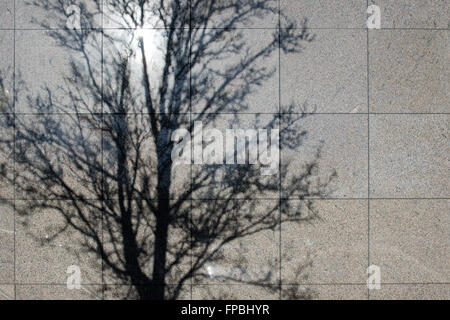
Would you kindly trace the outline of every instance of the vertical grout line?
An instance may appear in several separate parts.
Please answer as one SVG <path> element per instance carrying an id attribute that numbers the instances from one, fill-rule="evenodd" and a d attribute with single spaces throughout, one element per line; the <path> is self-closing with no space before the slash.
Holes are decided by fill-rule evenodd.
<path id="1" fill-rule="evenodd" d="M 14 242 L 13 246 L 14 252 L 13 266 L 14 268 L 13 272 L 14 276 L 14 299 L 15 301 L 17 296 L 16 291 L 16 109 L 15 111 L 16 105 L 16 51 L 15 53 L 16 45 L 16 1 L 14 0 L 13 5 L 13 101 L 12 99 L 13 107 L 13 121 L 14 119 L 13 128 L 14 131 L 13 136 L 13 148 L 14 146 L 13 155 L 13 171 L 13 214 Z"/>
<path id="2" fill-rule="evenodd" d="M 367 175 L 368 183 L 367 206 L 368 211 L 367 212 L 367 267 L 370 268 L 370 68 L 369 64 L 370 60 L 369 49 L 369 30 L 370 29 L 366 28 L 366 59 L 367 95 L 367 140 L 368 138 L 367 144 L 368 155 L 367 153 L 368 160 L 367 165 L 367 169 L 368 177 Z M 367 299 L 370 300 L 370 290 L 371 289 L 367 288 Z M 369 0 L 366 0 L 366 7 L 370 6 L 369 5 Z"/>
<path id="3" fill-rule="evenodd" d="M 102 1 L 101 6 L 101 28 L 100 32 L 101 36 L 101 125 L 104 129 L 104 34 L 104 1 Z M 101 205 L 102 209 L 101 220 L 101 245 L 105 248 L 104 237 L 104 212 L 105 208 L 104 193 L 103 189 L 105 185 L 104 162 L 104 130 L 101 130 L 101 163 L 102 167 L 101 188 Z M 101 259 L 101 268 L 102 300 L 105 300 L 105 294 L 104 271 L 104 261 L 105 260 Z"/>
<path id="4" fill-rule="evenodd" d="M 282 197 L 281 158 L 281 125 L 282 121 L 281 116 L 281 4 L 280 0 L 278 0 L 278 78 L 278 87 L 278 120 L 279 138 L 278 136 L 279 144 L 278 149 L 279 155 L 279 172 L 278 170 L 279 178 L 279 204 L 278 202 L 279 210 L 279 266 L 279 300 L 283 299 L 282 298 Z"/>
<path id="5" fill-rule="evenodd" d="M 192 125 L 192 67 L 191 63 L 192 49 L 192 41 L 191 37 L 192 33 L 192 0 L 188 0 L 189 2 L 189 53 L 188 63 L 189 71 L 189 127 L 193 126 Z M 193 207 L 192 192 L 193 178 L 192 171 L 193 153 L 192 151 L 193 145 L 191 145 L 191 159 L 189 167 L 190 169 L 190 186 L 189 184 L 190 192 L 190 196 L 189 203 L 190 201 L 189 219 L 188 219 L 190 235 L 190 265 L 192 271 L 193 265 L 193 248 L 192 225 L 192 213 Z M 193 279 L 194 278 L 190 277 L 190 299 L 193 300 Z"/>

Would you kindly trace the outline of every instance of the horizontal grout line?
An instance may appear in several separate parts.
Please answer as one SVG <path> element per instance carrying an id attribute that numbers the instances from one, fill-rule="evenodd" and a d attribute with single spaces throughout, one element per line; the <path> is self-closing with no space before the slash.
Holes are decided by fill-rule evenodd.
<path id="1" fill-rule="evenodd" d="M 77 115 L 92 115 L 98 116 L 102 115 L 106 116 L 119 115 L 162 115 L 160 114 L 169 115 L 194 115 L 198 114 L 211 115 L 292 115 L 354 115 L 425 115 L 450 115 L 450 113 L 442 112 L 424 113 L 397 113 L 399 112 L 394 113 L 384 112 L 385 113 L 377 112 L 364 113 L 340 112 L 280 112 L 282 113 L 274 112 L 211 112 L 207 113 L 193 112 L 164 113 L 156 112 L 151 113 L 145 112 L 112 113 L 90 112 L 86 112 L 62 113 L 58 112 L 50 113 L 19 113 L 4 112 L 0 114 L 1 115 L 7 115 L 26 116 L 49 115 L 64 115 L 68 116 Z"/>
<path id="2" fill-rule="evenodd" d="M 374 115 L 450 115 L 450 113 L 442 112 L 429 112 L 431 113 L 421 112 L 410 113 L 404 112 L 405 113 L 398 112 L 394 113 L 384 112 L 370 112 L 365 114 Z"/>
<path id="3" fill-rule="evenodd" d="M 402 30 L 408 31 L 409 30 L 415 31 L 413 30 L 424 31 L 450 31 L 450 28 L 437 28 L 417 27 L 409 27 L 411 28 L 405 27 L 398 27 L 400 28 L 394 27 L 382 27 L 382 28 L 374 30 L 372 29 L 368 29 L 370 31 L 374 32 L 386 30 L 391 31 L 399 30 L 403 31 Z M 367 29 L 368 28 L 365 28 L 363 29 Z"/>
<path id="4" fill-rule="evenodd" d="M 342 286 L 353 286 L 351 285 L 360 286 L 367 286 L 367 283 L 286 283 L 282 283 L 282 286 Z M 280 286 L 276 283 L 258 283 L 254 284 L 236 283 L 200 283 L 198 284 L 192 284 L 192 286 L 226 286 L 230 285 L 241 286 L 239 285 L 250 286 L 258 285 L 267 286 Z M 0 283 L 0 286 L 16 285 L 21 286 L 67 286 L 67 283 L 19 283 Z M 385 283 L 381 282 L 381 286 L 386 285 L 450 285 L 450 282 L 430 282 L 394 283 Z M 81 285 L 86 286 L 148 286 L 146 285 L 137 284 L 117 283 L 111 284 L 109 283 L 81 283 Z M 173 284 L 164 284 L 167 286 L 175 286 L 179 284 L 175 283 Z M 154 285 L 156 286 L 162 286 L 161 285 Z"/>
<path id="5" fill-rule="evenodd" d="M 317 286 L 322 286 L 341 285 L 356 285 L 367 286 L 367 283 L 290 283 L 284 284 L 284 283 L 281 285 L 292 286 L 302 285 Z M 381 286 L 386 285 L 449 285 L 450 283 L 450 282 L 446 283 L 447 282 L 431 283 L 385 283 L 381 282 L 380 284 Z"/>
<path id="6" fill-rule="evenodd" d="M 368 29 L 373 32 L 384 31 L 411 31 L 449 31 L 450 28 L 438 28 L 416 27 L 402 27 L 398 28 L 394 27 L 385 27 L 376 30 Z M 0 28 L 0 31 L 71 31 L 71 29 L 65 28 Z M 208 27 L 203 30 L 225 30 L 223 29 L 232 30 L 279 30 L 279 27 L 243 27 L 221 28 L 216 28 Z M 307 27 L 308 30 L 348 30 L 363 31 L 368 30 L 367 27 Z M 121 31 L 132 30 L 136 30 L 139 28 L 123 27 L 94 27 L 90 28 L 81 28 L 76 30 L 109 31 L 109 30 L 113 31 L 116 30 Z M 170 28 L 160 27 L 146 27 L 142 30 L 170 30 Z M 188 26 L 184 27 L 178 27 L 173 29 L 180 30 L 188 30 L 191 28 Z M 299 27 L 297 28 L 292 28 L 295 30 L 303 30 Z M 286 29 L 285 27 L 280 29 Z"/>
<path id="7" fill-rule="evenodd" d="M 450 200 L 450 198 L 314 198 L 310 197 L 300 198 L 289 197 L 273 198 L 267 197 L 269 198 L 253 198 L 249 199 L 239 198 L 234 198 L 230 199 L 224 198 L 192 198 L 192 200 L 214 201 L 219 200 L 223 201 L 230 200 L 281 200 L 290 201 L 294 200 L 303 201 L 339 201 L 343 200 L 345 201 L 349 200 L 353 201 L 372 200 Z"/>
<path id="8" fill-rule="evenodd" d="M 217 200 L 222 201 L 235 200 L 244 201 L 267 200 L 281 200 L 290 201 L 294 200 L 303 201 L 345 201 L 380 200 L 450 200 L 450 198 L 443 197 L 433 198 L 315 198 L 307 197 L 303 198 L 287 197 L 280 197 L 282 198 L 274 197 L 250 198 L 189 198 L 191 197 L 185 199 L 186 201 L 190 200 L 199 201 L 215 201 Z M 2 201 L 71 201 L 119 201 L 119 198 L 97 199 L 84 199 L 78 198 L 74 199 L 68 198 L 53 198 L 43 199 L 21 198 L 0 198 L 0 205 Z M 156 198 L 136 197 L 137 198 L 125 199 L 128 200 L 157 200 Z M 170 198 L 165 200 L 178 200 L 181 198 Z"/>

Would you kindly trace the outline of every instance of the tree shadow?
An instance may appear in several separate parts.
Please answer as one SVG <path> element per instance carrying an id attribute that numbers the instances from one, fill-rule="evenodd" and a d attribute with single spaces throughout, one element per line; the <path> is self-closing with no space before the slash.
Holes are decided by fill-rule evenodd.
<path id="1" fill-rule="evenodd" d="M 298 286 L 280 287 L 280 255 L 257 251 L 278 245 L 276 236 L 282 224 L 306 222 L 319 216 L 310 197 L 323 197 L 334 174 L 321 181 L 316 178 L 320 148 L 312 161 L 297 170 L 280 160 L 273 175 L 261 175 L 262 164 L 182 164 L 174 162 L 173 153 L 178 142 L 172 140 L 173 131 L 183 127 L 193 136 L 196 122 L 224 131 L 229 128 L 279 130 L 279 153 L 286 149 L 299 149 L 307 133 L 301 127 L 302 119 L 312 112 L 306 105 L 277 106 L 265 102 L 260 89 L 276 77 L 277 55 L 299 53 L 314 37 L 309 33 L 305 19 L 299 26 L 277 10 L 277 1 L 257 0 L 248 1 L 232 0 L 225 1 L 183 0 L 137 1 L 111 0 L 107 6 L 98 1 L 91 8 L 81 5 L 81 29 L 47 30 L 50 38 L 69 55 L 70 69 L 54 87 L 41 83 L 41 94 L 35 95 L 26 82 L 18 82 L 15 95 L 7 101 L 2 97 L 2 126 L 15 129 L 15 137 L 2 138 L 1 151 L 6 154 L 14 153 L 14 164 L 2 163 L 2 179 L 14 184 L 17 198 L 28 199 L 20 207 L 11 201 L 20 216 L 28 217 L 46 210 L 55 210 L 66 222 L 54 235 L 69 228 L 82 235 L 82 245 L 97 257 L 103 271 L 103 282 L 116 287 L 114 295 L 120 298 L 151 299 L 178 299 L 187 286 L 214 282 L 258 287 L 284 298 L 312 298 L 314 293 L 301 291 Z M 35 7 L 44 9 L 64 25 L 69 15 L 66 11 L 70 1 L 43 0 L 30 3 Z M 279 21 L 281 28 L 266 29 L 263 40 L 248 33 L 252 24 L 272 16 Z M 111 29 L 97 28 L 95 22 L 101 10 Z M 303 204 L 302 209 L 292 207 L 287 200 L 295 195 Z M 304 275 L 305 265 L 295 266 L 299 278 L 289 281 L 296 284 Z M 33 114 L 16 115 L 18 104 L 28 107 Z M 257 112 L 262 106 L 276 112 Z"/>

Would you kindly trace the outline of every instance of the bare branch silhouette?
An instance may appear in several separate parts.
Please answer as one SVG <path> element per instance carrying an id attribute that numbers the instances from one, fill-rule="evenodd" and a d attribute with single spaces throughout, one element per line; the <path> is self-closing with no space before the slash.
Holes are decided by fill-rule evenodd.
<path id="1" fill-rule="evenodd" d="M 298 25 L 280 13 L 280 22 L 255 46 L 244 27 L 272 15 L 278 20 L 277 1 L 257 0 L 171 0 L 149 1 L 110 0 L 104 7 L 100 0 L 90 9 L 82 6 L 81 29 L 49 30 L 49 37 L 70 53 L 70 73 L 58 87 L 59 94 L 43 83 L 46 92 L 35 97 L 23 82 L 17 89 L 21 97 L 27 96 L 27 105 L 36 115 L 13 116 L 13 102 L 18 97 L 10 97 L 9 105 L 0 96 L 4 114 L 2 126 L 15 128 L 16 138 L 1 138 L 2 153 L 14 153 L 16 170 L 6 163 L 2 167 L 3 178 L 15 184 L 17 194 L 31 200 L 18 210 L 25 217 L 46 208 L 57 210 L 65 220 L 66 227 L 83 234 L 84 246 L 99 257 L 110 280 L 131 285 L 120 296 L 143 299 L 177 299 L 185 285 L 215 279 L 278 290 L 278 258 L 267 261 L 258 258 L 260 269 L 251 271 L 245 267 L 247 263 L 244 249 L 228 250 L 242 241 L 276 231 L 282 223 L 298 223 L 318 216 L 310 197 L 324 196 L 330 180 L 318 182 L 315 175 L 321 150 L 302 170 L 288 176 L 289 163 L 281 163 L 277 175 L 261 176 L 261 165 L 237 164 L 177 165 L 171 157 L 174 147 L 171 135 L 175 129 L 184 128 L 193 134 L 195 121 L 224 129 L 234 126 L 280 129 L 280 148 L 298 148 L 306 134 L 299 126 L 299 120 L 306 116 L 303 107 L 292 105 L 296 113 L 242 115 L 252 108 L 252 95 L 275 75 L 275 70 L 270 61 L 281 50 L 287 54 L 299 52 L 315 37 L 309 33 L 305 19 Z M 65 22 L 68 0 L 39 0 L 31 3 Z M 281 197 L 296 196 L 304 202 L 302 208 L 292 208 L 289 202 L 279 199 L 281 182 L 285 187 Z M 98 28 L 95 22 L 101 9 L 112 28 Z M 301 294 L 291 287 L 282 297 L 309 298 L 311 293 Z M 228 264 L 232 267 L 222 271 L 208 272 L 208 267 Z M 275 201 L 261 200 L 274 196 Z"/>

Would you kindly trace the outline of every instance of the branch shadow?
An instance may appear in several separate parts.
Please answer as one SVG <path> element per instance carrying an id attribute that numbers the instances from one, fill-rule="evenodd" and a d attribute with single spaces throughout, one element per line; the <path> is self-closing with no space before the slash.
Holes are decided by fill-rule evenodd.
<path id="1" fill-rule="evenodd" d="M 99 0 L 89 8 L 81 4 L 81 29 L 47 30 L 48 37 L 68 54 L 68 74 L 55 74 L 57 84 L 49 85 L 40 81 L 38 95 L 19 74 L 15 96 L 7 97 L 0 80 L 1 123 L 3 127 L 14 130 L 15 136 L 1 137 L 1 153 L 14 158 L 14 163 L 4 161 L 1 165 L 2 180 L 14 185 L 17 199 L 23 199 L 22 205 L 16 207 L 14 201 L 6 200 L 24 221 L 47 210 L 54 210 L 66 223 L 56 234 L 74 230 L 82 236 L 81 246 L 96 256 L 96 267 L 102 270 L 103 293 L 111 289 L 113 297 L 137 299 L 177 299 L 186 293 L 187 287 L 213 282 L 262 288 L 270 294 L 286 299 L 314 298 L 314 292 L 300 290 L 299 286 L 281 287 L 280 262 L 289 263 L 282 255 L 258 253 L 258 242 L 277 247 L 277 233 L 281 225 L 291 223 L 306 223 L 312 219 L 320 219 L 311 197 L 324 197 L 335 174 L 318 183 L 315 178 L 321 153 L 319 148 L 313 159 L 292 175 L 291 165 L 280 160 L 275 175 L 261 175 L 262 164 L 213 164 L 195 165 L 174 163 L 172 154 L 177 143 L 171 139 L 174 131 L 184 127 L 192 136 L 196 122 L 222 130 L 233 127 L 279 130 L 279 155 L 284 149 L 299 149 L 308 133 L 301 128 L 302 120 L 315 111 L 306 104 L 283 106 L 283 114 L 275 104 L 272 113 L 254 112 L 255 99 L 261 101 L 261 88 L 276 77 L 273 56 L 298 53 L 315 38 L 307 29 L 307 19 L 298 25 L 280 12 L 280 27 L 266 32 L 263 42 L 245 33 L 253 23 L 278 14 L 277 1 L 257 0 L 248 1 L 232 0 L 225 1 L 183 0 L 139 1 L 110 0 L 104 7 Z M 66 10 L 71 1 L 42 0 L 31 2 L 34 7 L 44 9 L 64 26 L 69 15 Z M 313 262 L 309 260 L 303 265 L 294 266 L 298 278 L 289 282 L 300 283 Z M 102 29 L 94 27 L 99 10 L 114 28 Z M 294 196 L 303 202 L 302 208 L 292 208 L 287 199 Z M 233 294 L 206 292 L 207 296 L 232 298 Z M 17 114 L 17 106 L 26 106 L 32 114 Z M 47 29 L 49 24 L 36 22 Z"/>

